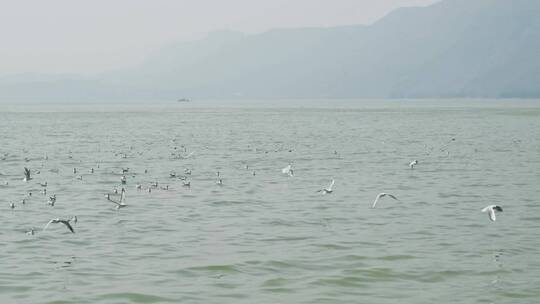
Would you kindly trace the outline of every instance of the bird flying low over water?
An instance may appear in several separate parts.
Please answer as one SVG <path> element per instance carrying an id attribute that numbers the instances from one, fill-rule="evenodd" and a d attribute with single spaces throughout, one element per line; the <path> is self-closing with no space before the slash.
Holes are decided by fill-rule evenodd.
<path id="1" fill-rule="evenodd" d="M 379 193 L 376 198 L 374 202 L 373 203 L 371 208 L 375 208 L 376 205 L 379 199 L 383 197 L 388 196 L 395 200 L 399 200 L 394 195 L 385 193 Z"/>
<path id="2" fill-rule="evenodd" d="M 23 180 L 26 182 L 27 182 L 32 179 L 31 176 L 30 169 L 29 169 L 25 167 L 24 170 L 24 174 L 25 176 Z"/>
<path id="3" fill-rule="evenodd" d="M 332 188 L 335 182 L 333 179 L 328 187 L 317 191 L 318 192 L 324 194 L 329 194 L 333 192 Z"/>
<path id="4" fill-rule="evenodd" d="M 127 204 L 125 202 L 125 190 L 126 189 L 122 188 L 120 196 L 120 200 L 119 202 L 115 201 L 110 198 L 110 194 L 107 198 L 109 201 L 115 204 L 116 204 L 116 209 L 119 209 L 127 206 Z"/>
<path id="5" fill-rule="evenodd" d="M 51 219 L 46 225 L 43 229 L 43 231 L 45 231 L 51 223 L 61 223 L 65 225 L 72 233 L 76 233 L 75 232 L 73 228 L 69 222 L 73 220 L 75 224 L 77 222 L 77 218 L 76 216 L 68 220 L 60 219 L 59 218 Z"/>
<path id="6" fill-rule="evenodd" d="M 491 205 L 482 209 L 481 212 L 488 212 L 489 217 L 491 221 L 496 221 L 496 217 L 495 213 L 498 212 L 503 212 L 503 209 L 499 206 L 495 205 Z"/>

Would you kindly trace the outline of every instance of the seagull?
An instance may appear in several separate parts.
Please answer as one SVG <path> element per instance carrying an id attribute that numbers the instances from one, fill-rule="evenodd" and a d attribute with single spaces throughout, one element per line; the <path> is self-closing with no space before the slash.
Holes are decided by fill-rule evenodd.
<path id="1" fill-rule="evenodd" d="M 12 201 L 10 204 L 10 208 L 13 209 L 15 208 L 15 205 Z"/>
<path id="2" fill-rule="evenodd" d="M 117 202 L 109 198 L 108 198 L 110 202 L 115 203 L 116 205 L 116 207 L 115 207 L 117 210 L 121 208 L 126 207 L 127 205 L 125 202 L 125 190 L 126 189 L 122 188 L 121 193 L 120 202 Z"/>
<path id="3" fill-rule="evenodd" d="M 48 203 L 50 206 L 54 206 L 56 201 L 56 194 L 52 195 L 54 196 L 49 197 L 49 199 Z"/>
<path id="4" fill-rule="evenodd" d="M 219 179 L 216 183 L 217 185 L 222 186 L 223 184 L 223 183 L 222 179 Z"/>
<path id="5" fill-rule="evenodd" d="M 23 180 L 26 182 L 27 182 L 32 179 L 31 176 L 30 170 L 29 169 L 25 167 L 24 170 L 24 174 L 25 176 Z"/>
<path id="6" fill-rule="evenodd" d="M 71 220 L 74 220 L 74 222 L 77 222 L 77 218 L 76 216 L 71 219 L 67 220 L 56 218 L 49 221 L 44 228 L 43 231 L 45 231 L 51 223 L 61 223 L 65 225 L 72 233 L 76 233 L 70 223 Z"/>
<path id="7" fill-rule="evenodd" d="M 329 188 L 326 188 L 316 191 L 321 193 L 324 194 L 329 194 L 333 192 L 332 188 L 335 182 L 336 181 L 332 180 L 329 186 L 327 187 Z"/>
<path id="8" fill-rule="evenodd" d="M 94 168 L 91 168 L 90 171 L 91 174 L 95 173 L 94 172 Z"/>
<path id="9" fill-rule="evenodd" d="M 191 175 L 192 173 L 191 169 L 187 168 L 184 170 L 184 173 L 187 175 Z"/>
<path id="10" fill-rule="evenodd" d="M 40 186 L 43 187 L 47 187 L 47 182 L 45 181 L 44 183 L 40 183 Z"/>
<path id="11" fill-rule="evenodd" d="M 183 181 L 183 186 L 186 187 L 190 187 L 190 181 Z"/>
<path id="12" fill-rule="evenodd" d="M 482 209 L 481 212 L 488 212 L 489 217 L 491 221 L 496 221 L 496 214 L 495 216 L 496 211 L 499 212 L 503 212 L 503 209 L 499 206 L 495 205 L 491 205 Z"/>
<path id="13" fill-rule="evenodd" d="M 36 229 L 32 228 L 30 230 L 25 233 L 28 235 L 34 235 L 35 234 L 35 230 Z"/>
<path id="14" fill-rule="evenodd" d="M 412 161 L 409 165 L 409 167 L 412 169 L 414 169 L 414 166 L 418 164 L 418 162 L 419 161 L 416 160 Z"/>
<path id="15" fill-rule="evenodd" d="M 127 180 L 125 175 L 123 175 L 120 180 L 122 184 L 126 184 Z"/>
<path id="16" fill-rule="evenodd" d="M 137 190 L 142 190 L 142 185 L 141 184 L 137 184 L 136 187 Z"/>
<path id="17" fill-rule="evenodd" d="M 376 205 L 379 199 L 383 197 L 388 196 L 394 199 L 394 200 L 398 200 L 397 197 L 396 197 L 393 195 L 385 193 L 381 193 L 379 194 L 378 194 L 374 202 L 373 203 L 371 208 L 375 208 Z"/>
<path id="18" fill-rule="evenodd" d="M 176 173 L 177 172 L 174 171 L 170 172 L 169 176 L 172 178 L 175 178 L 176 177 Z"/>
<path id="19" fill-rule="evenodd" d="M 292 177 L 293 175 L 293 171 L 292 166 L 290 163 L 288 166 L 282 169 L 282 173 Z"/>
<path id="20" fill-rule="evenodd" d="M 73 174 L 76 174 L 77 173 L 77 169 L 75 168 L 73 168 Z"/>

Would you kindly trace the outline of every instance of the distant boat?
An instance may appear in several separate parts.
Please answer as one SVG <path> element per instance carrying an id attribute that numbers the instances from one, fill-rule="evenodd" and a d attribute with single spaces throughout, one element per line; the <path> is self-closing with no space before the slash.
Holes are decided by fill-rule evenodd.
<path id="1" fill-rule="evenodd" d="M 187 98 L 180 98 L 182 99 L 178 99 L 177 102 L 191 102 L 191 100 Z"/>

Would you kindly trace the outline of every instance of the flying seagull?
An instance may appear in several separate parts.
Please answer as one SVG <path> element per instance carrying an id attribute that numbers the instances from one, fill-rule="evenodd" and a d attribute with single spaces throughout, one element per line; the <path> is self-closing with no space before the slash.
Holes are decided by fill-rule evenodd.
<path id="1" fill-rule="evenodd" d="M 491 221 L 496 221 L 496 214 L 495 216 L 496 211 L 499 212 L 503 212 L 503 209 L 499 206 L 495 205 L 491 205 L 482 209 L 481 212 L 488 212 L 489 217 Z"/>
<path id="2" fill-rule="evenodd" d="M 116 207 L 115 207 L 117 210 L 121 208 L 126 207 L 127 205 L 125 202 L 125 189 L 123 188 L 122 187 L 120 200 L 121 201 L 117 202 L 113 200 L 108 197 L 108 200 L 113 203 L 116 204 Z"/>
<path id="3" fill-rule="evenodd" d="M 45 231 L 51 223 L 61 223 L 65 225 L 72 233 L 76 233 L 70 223 L 71 220 L 73 220 L 76 224 L 77 220 L 77 218 L 76 216 L 72 218 L 72 219 L 67 220 L 56 218 L 49 221 L 44 228 L 43 231 Z"/>
<path id="4" fill-rule="evenodd" d="M 32 179 L 31 176 L 30 170 L 29 169 L 25 167 L 24 170 L 24 174 L 25 176 L 23 180 L 26 182 L 27 182 Z"/>
<path id="5" fill-rule="evenodd" d="M 371 208 L 375 208 L 376 205 L 379 199 L 383 197 L 388 196 L 395 200 L 399 200 L 394 195 L 385 193 L 382 193 L 378 194 L 374 202 L 373 203 Z"/>
<path id="6" fill-rule="evenodd" d="M 323 194 L 329 194 L 333 192 L 332 188 L 335 182 L 333 179 L 328 187 L 317 191 L 318 192 L 322 193 Z"/>

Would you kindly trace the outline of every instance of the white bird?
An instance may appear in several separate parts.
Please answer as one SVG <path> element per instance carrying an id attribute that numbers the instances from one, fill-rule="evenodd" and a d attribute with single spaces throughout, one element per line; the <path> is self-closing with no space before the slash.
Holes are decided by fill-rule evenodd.
<path id="1" fill-rule="evenodd" d="M 137 190 L 142 190 L 142 185 L 141 184 L 137 184 L 136 187 Z"/>
<path id="2" fill-rule="evenodd" d="M 323 188 L 323 189 L 316 191 L 321 193 L 324 194 L 329 194 L 333 192 L 332 188 L 335 182 L 333 179 L 330 184 L 327 188 Z"/>
<path id="3" fill-rule="evenodd" d="M 491 221 L 496 221 L 496 214 L 495 216 L 496 211 L 499 212 L 503 212 L 503 209 L 499 206 L 495 205 L 491 205 L 482 209 L 481 212 L 488 212 L 489 217 Z"/>
<path id="4" fill-rule="evenodd" d="M 183 186 L 186 187 L 190 187 L 190 181 L 183 181 Z"/>
<path id="5" fill-rule="evenodd" d="M 217 185 L 222 186 L 223 184 L 223 183 L 222 179 L 219 179 L 216 183 Z"/>
<path id="6" fill-rule="evenodd" d="M 289 165 L 282 169 L 282 173 L 292 177 L 293 175 L 293 171 L 292 166 L 290 163 Z"/>
<path id="7" fill-rule="evenodd" d="M 127 180 L 125 175 L 123 175 L 120 180 L 122 184 L 126 184 Z"/>
<path id="8" fill-rule="evenodd" d="M 419 161 L 416 160 L 412 161 L 409 165 L 409 167 L 412 169 L 414 169 L 414 166 L 418 164 L 418 162 Z"/>
<path id="9" fill-rule="evenodd" d="M 125 202 L 125 190 L 123 187 L 121 191 L 120 201 L 118 202 L 115 201 L 109 198 L 107 199 L 111 202 L 115 204 L 116 204 L 116 209 L 119 209 L 127 206 L 127 204 Z"/>
<path id="10" fill-rule="evenodd" d="M 43 187 L 47 187 L 47 182 L 43 182 L 45 183 L 40 183 L 40 186 Z"/>
<path id="11" fill-rule="evenodd" d="M 23 180 L 26 182 L 27 182 L 32 179 L 31 177 L 31 173 L 29 169 L 25 167 L 24 170 L 24 174 L 25 176 Z"/>
<path id="12" fill-rule="evenodd" d="M 374 202 L 373 203 L 371 208 L 375 208 L 376 205 L 379 199 L 383 197 L 388 196 L 395 200 L 399 200 L 394 195 L 385 193 L 379 193 L 376 198 Z"/>
<path id="13" fill-rule="evenodd" d="M 49 197 L 48 204 L 48 205 L 53 206 L 55 205 L 56 199 L 56 195 L 54 194 L 53 196 Z"/>
<path id="14" fill-rule="evenodd" d="M 28 235 L 34 235 L 35 234 L 35 230 L 36 229 L 32 228 L 30 230 L 25 233 Z"/>
<path id="15" fill-rule="evenodd" d="M 10 204 L 10 208 L 13 209 L 15 208 L 15 205 L 12 201 Z"/>
<path id="16" fill-rule="evenodd" d="M 66 220 L 57 218 L 53 219 L 50 220 L 43 229 L 43 231 L 45 231 L 51 223 L 61 223 L 65 225 L 72 233 L 76 233 L 70 223 L 71 220 L 77 221 L 77 218 L 75 217 L 71 218 L 73 219 Z"/>

